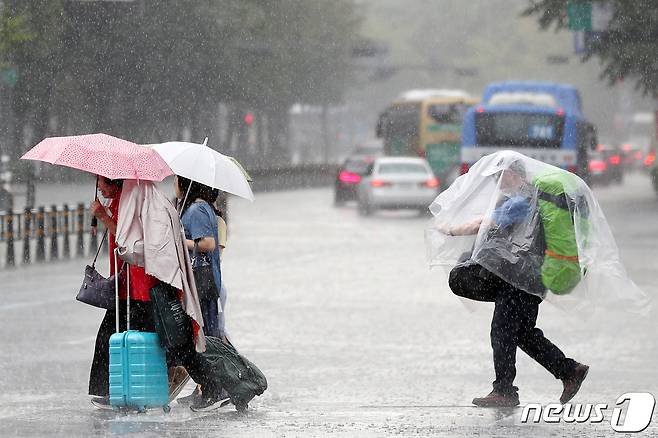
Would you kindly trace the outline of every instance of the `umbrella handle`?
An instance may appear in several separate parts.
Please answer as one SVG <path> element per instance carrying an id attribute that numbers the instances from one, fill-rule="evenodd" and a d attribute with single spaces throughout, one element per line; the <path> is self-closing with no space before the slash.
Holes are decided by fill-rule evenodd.
<path id="1" fill-rule="evenodd" d="M 183 200 L 178 209 L 178 211 L 179 217 L 182 212 L 183 207 L 189 195 L 192 183 L 194 182 L 190 180 L 190 182 L 186 191 L 186 193 Z"/>
<path id="2" fill-rule="evenodd" d="M 92 216 L 91 221 L 91 227 L 93 228 L 97 228 L 98 224 L 98 220 L 96 216 Z M 98 199 L 97 193 L 98 191 L 98 175 L 96 176 L 96 180 L 95 191 L 94 200 Z"/>

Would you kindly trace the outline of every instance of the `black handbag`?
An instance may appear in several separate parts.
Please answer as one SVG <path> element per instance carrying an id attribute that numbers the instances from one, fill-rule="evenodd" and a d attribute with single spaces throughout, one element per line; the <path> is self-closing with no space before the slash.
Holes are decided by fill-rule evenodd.
<path id="1" fill-rule="evenodd" d="M 86 265 L 85 270 L 84 279 L 76 298 L 79 301 L 92 306 L 105 309 L 113 309 L 115 305 L 115 277 L 114 275 L 107 278 L 103 277 L 95 268 L 95 264 L 108 232 L 107 228 L 98 248 L 97 252 L 91 265 Z M 120 271 L 116 275 L 120 275 L 126 263 L 123 263 Z"/>
<path id="2" fill-rule="evenodd" d="M 192 324 L 188 315 L 186 314 L 178 297 L 178 290 L 172 286 L 165 283 L 161 282 L 150 289 L 151 306 L 155 329 L 159 337 L 162 347 L 168 350 L 176 350 L 188 343 L 192 342 Z"/>
<path id="3" fill-rule="evenodd" d="M 219 296 L 213 274 L 212 260 L 208 254 L 198 252 L 198 242 L 195 242 L 194 249 L 191 259 L 194 277 L 198 296 L 200 300 L 217 300 Z"/>

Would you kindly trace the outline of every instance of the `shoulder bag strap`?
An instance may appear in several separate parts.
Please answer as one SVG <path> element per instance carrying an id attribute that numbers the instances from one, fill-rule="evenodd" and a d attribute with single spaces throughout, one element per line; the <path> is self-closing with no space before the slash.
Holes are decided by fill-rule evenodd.
<path id="1" fill-rule="evenodd" d="M 108 233 L 108 229 L 106 228 L 102 239 L 99 245 L 96 253 L 92 263 L 92 268 L 95 268 L 95 264 L 100 252 L 104 242 L 106 238 Z"/>

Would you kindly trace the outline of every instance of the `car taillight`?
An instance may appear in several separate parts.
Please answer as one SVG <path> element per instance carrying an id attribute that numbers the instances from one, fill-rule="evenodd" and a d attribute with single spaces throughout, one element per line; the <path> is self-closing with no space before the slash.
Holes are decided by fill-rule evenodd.
<path id="1" fill-rule="evenodd" d="M 373 187 L 381 187 L 390 186 L 391 184 L 391 183 L 380 180 L 375 180 L 377 179 L 370 181 L 370 185 Z"/>
<path id="2" fill-rule="evenodd" d="M 436 178 L 433 178 L 429 179 L 424 183 L 422 184 L 426 187 L 431 188 L 438 188 L 440 185 L 440 181 Z"/>
<path id="3" fill-rule="evenodd" d="M 609 163 L 616 166 L 617 164 L 618 166 L 621 162 L 621 158 L 620 155 L 613 155 L 609 157 Z"/>
<path id="4" fill-rule="evenodd" d="M 589 166 L 589 170 L 592 171 L 605 171 L 607 167 L 607 165 L 604 161 L 594 160 L 595 161 L 590 161 Z"/>
<path id="5" fill-rule="evenodd" d="M 464 174 L 468 173 L 469 169 L 470 169 L 470 165 L 467 163 L 462 163 L 461 166 L 460 171 L 460 175 L 464 175 Z"/>
<path id="6" fill-rule="evenodd" d="M 650 167 L 656 160 L 656 151 L 653 150 L 649 152 L 645 158 L 644 163 L 644 164 L 646 167 Z"/>
<path id="7" fill-rule="evenodd" d="M 361 178 L 361 176 L 355 173 L 350 172 L 346 171 L 341 171 L 339 174 L 338 178 L 340 182 L 351 184 L 355 184 L 360 182 Z"/>

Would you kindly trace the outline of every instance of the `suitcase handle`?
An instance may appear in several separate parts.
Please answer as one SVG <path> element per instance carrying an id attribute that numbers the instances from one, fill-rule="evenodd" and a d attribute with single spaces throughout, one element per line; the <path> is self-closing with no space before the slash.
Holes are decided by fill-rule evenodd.
<path id="1" fill-rule="evenodd" d="M 116 333 L 119 333 L 119 313 L 120 309 L 119 296 L 119 282 L 118 265 L 117 261 L 118 257 L 118 248 L 115 248 L 114 252 L 115 282 L 115 290 L 116 298 L 115 296 L 116 306 Z M 127 330 L 130 330 L 130 267 L 129 265 L 127 270 L 126 268 L 127 278 Z"/>

